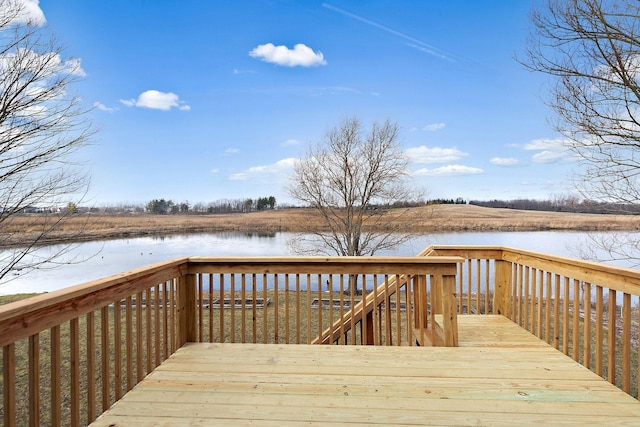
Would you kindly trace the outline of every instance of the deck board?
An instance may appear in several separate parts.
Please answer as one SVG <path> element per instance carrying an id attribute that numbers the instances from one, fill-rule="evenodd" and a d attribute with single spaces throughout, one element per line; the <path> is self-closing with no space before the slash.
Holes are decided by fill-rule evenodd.
<path id="1" fill-rule="evenodd" d="M 615 387 L 501 316 L 459 316 L 460 348 L 328 346 L 241 344 L 188 344 L 181 348 L 93 424 L 98 426 L 151 425 L 338 425 L 524 425 L 529 424 L 636 425 L 640 416 L 640 403 Z"/>

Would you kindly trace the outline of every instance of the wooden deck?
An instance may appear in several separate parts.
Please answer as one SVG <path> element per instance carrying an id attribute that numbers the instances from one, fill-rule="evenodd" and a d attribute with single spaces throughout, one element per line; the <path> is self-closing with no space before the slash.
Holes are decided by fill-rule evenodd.
<path id="1" fill-rule="evenodd" d="M 224 344 L 186 344 L 91 425 L 98 426 L 150 425 L 157 426 L 196 425 L 340 425 L 524 425 L 528 424 L 637 425 L 640 419 L 640 403 L 546 344 L 502 316 L 460 316 L 458 320 L 460 340 L 459 348 Z"/>

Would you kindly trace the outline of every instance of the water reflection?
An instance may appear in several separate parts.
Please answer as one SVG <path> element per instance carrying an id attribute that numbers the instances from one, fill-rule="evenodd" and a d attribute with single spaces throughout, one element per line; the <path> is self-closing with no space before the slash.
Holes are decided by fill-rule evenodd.
<path id="1" fill-rule="evenodd" d="M 185 256 L 271 256 L 292 255 L 287 243 L 291 233 L 226 233 L 156 236 L 83 243 L 79 244 L 76 252 L 68 257 L 88 258 L 85 262 L 64 264 L 55 269 L 37 270 L 25 275 L 19 273 L 5 278 L 0 283 L 0 294 L 50 291 L 104 277 L 173 258 Z M 587 233 L 577 232 L 481 232 L 477 233 L 438 233 L 419 236 L 392 251 L 378 254 L 408 256 L 417 254 L 429 245 L 501 245 L 564 256 L 575 256 L 573 249 L 587 238 Z M 57 251 L 60 246 L 42 247 L 43 255 Z"/>

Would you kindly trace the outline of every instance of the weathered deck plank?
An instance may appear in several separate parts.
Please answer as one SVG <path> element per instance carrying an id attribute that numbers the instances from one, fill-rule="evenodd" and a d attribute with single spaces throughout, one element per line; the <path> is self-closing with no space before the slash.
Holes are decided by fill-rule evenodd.
<path id="1" fill-rule="evenodd" d="M 95 422 L 95 426 L 149 425 L 304 425 L 360 424 L 365 425 L 523 425 L 528 424 L 635 425 L 640 417 L 640 403 L 503 317 L 497 316 L 459 316 L 460 347 L 455 348 L 219 344 L 187 344 Z"/>

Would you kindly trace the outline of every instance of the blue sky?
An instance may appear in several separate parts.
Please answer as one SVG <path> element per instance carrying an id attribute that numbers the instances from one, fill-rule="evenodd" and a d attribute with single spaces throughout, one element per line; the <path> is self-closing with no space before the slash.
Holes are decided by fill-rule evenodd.
<path id="1" fill-rule="evenodd" d="M 548 198 L 570 192 L 568 177 L 574 165 L 558 143 L 559 138 L 548 124 L 549 110 L 544 104 L 546 77 L 527 71 L 513 58 L 524 53 L 531 2 L 506 0 L 410 1 L 285 1 L 41 0 L 38 5 L 51 29 L 65 47 L 66 57 L 79 59 L 86 74 L 73 88 L 94 110 L 89 114 L 98 131 L 94 142 L 80 153 L 93 177 L 89 199 L 99 205 L 127 202 L 142 203 L 157 197 L 192 203 L 274 195 L 279 202 L 291 201 L 284 190 L 295 158 L 303 156 L 308 145 L 321 141 L 327 129 L 348 116 L 358 116 L 365 124 L 390 118 L 401 126 L 401 141 L 411 159 L 411 175 L 416 185 L 426 189 L 429 197 L 479 199 Z"/>

